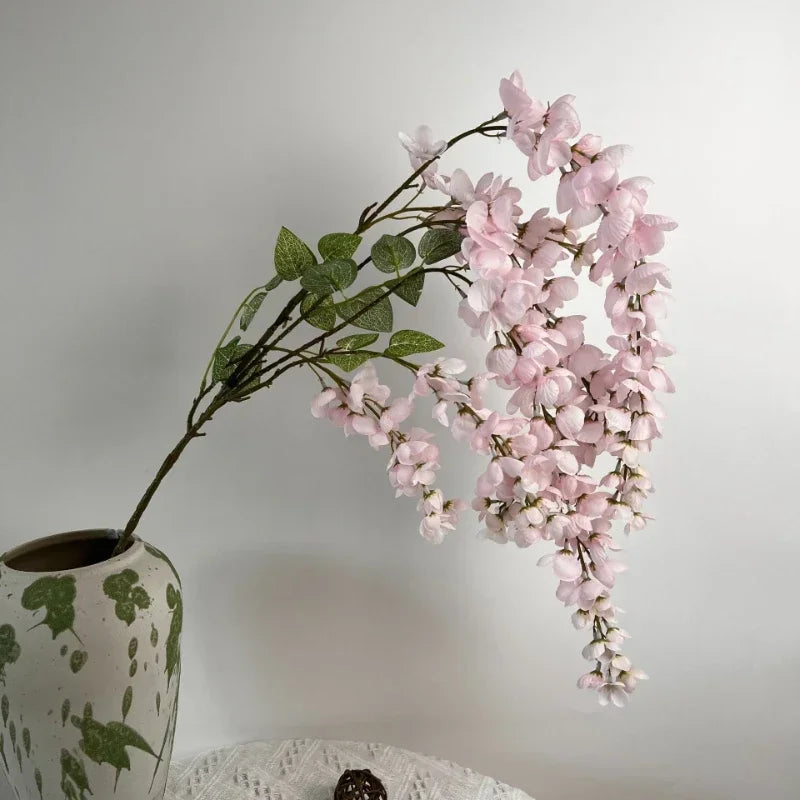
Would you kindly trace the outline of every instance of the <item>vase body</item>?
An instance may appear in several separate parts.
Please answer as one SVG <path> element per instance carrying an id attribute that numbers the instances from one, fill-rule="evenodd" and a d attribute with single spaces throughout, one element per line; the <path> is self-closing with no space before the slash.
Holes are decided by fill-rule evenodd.
<path id="1" fill-rule="evenodd" d="M 119 534 L 107 529 L 60 534 L 29 543 L 6 553 L 0 561 L 0 763 L 19 799 L 34 800 L 163 800 L 176 720 L 180 669 L 180 639 L 183 611 L 180 580 L 167 556 L 137 538 L 121 555 L 110 556 Z"/>

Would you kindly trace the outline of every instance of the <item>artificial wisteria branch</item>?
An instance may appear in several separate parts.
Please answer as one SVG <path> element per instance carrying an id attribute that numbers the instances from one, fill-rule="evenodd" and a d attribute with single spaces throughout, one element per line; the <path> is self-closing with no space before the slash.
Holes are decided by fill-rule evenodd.
<path id="1" fill-rule="evenodd" d="M 323 235 L 315 253 L 293 233 L 282 228 L 275 249 L 276 276 L 247 294 L 222 335 L 189 411 L 185 434 L 165 460 L 126 527 L 120 549 L 126 545 L 159 485 L 184 449 L 223 406 L 249 398 L 295 367 L 308 367 L 322 385 L 311 412 L 391 453 L 387 475 L 397 494 L 416 498 L 421 515 L 420 533 L 439 543 L 469 505 L 461 499 L 446 499 L 434 484 L 440 456 L 432 432 L 406 424 L 420 397 L 433 400 L 433 418 L 487 460 L 471 502 L 486 538 L 525 547 L 548 540 L 556 549 L 539 560 L 558 577 L 557 598 L 575 609 L 573 624 L 592 633 L 583 654 L 593 667 L 577 681 L 580 687 L 598 689 L 601 704 L 623 705 L 643 674 L 620 651 L 627 634 L 619 627 L 610 593 L 622 565 L 614 559 L 613 523 L 620 519 L 626 532 L 644 528 L 643 502 L 653 488 L 640 460 L 659 436 L 663 410 L 655 396 L 674 389 L 660 362 L 673 349 L 661 340 L 658 326 L 665 313 L 666 266 L 648 259 L 660 251 L 673 220 L 646 212 L 648 178 L 619 178 L 624 146 L 603 147 L 599 137 L 581 132 L 571 95 L 546 105 L 527 94 L 517 73 L 500 83 L 504 111 L 447 141 L 436 141 L 426 126 L 400 139 L 410 156 L 413 173 L 387 198 L 364 209 L 353 232 Z M 488 345 L 484 371 L 465 379 L 465 362 L 450 357 L 417 366 L 407 357 L 440 349 L 443 343 L 420 331 L 395 330 L 392 299 L 416 305 L 429 274 L 443 275 L 459 294 L 459 318 Z M 473 135 L 511 140 L 526 157 L 531 181 L 557 173 L 556 217 L 544 207 L 523 220 L 520 190 L 490 172 L 474 184 L 462 169 L 445 176 L 439 170 L 440 158 L 462 140 Z M 606 287 L 605 311 L 613 329 L 604 346 L 585 342 L 582 316 L 564 310 L 577 295 L 581 276 Z M 252 346 L 229 334 L 237 321 L 245 333 L 271 292 L 292 281 L 301 285 Z M 380 383 L 373 363 L 381 358 L 399 364 L 415 375 L 412 391 L 392 398 L 389 387 Z M 365 234 L 378 225 L 402 220 L 415 223 L 399 233 L 381 235 L 361 261 L 354 260 Z M 370 265 L 388 277 L 350 296 L 346 293 Z M 298 345 L 281 344 L 304 323 L 321 331 Z M 419 201 L 425 192 L 437 193 L 440 200 Z M 493 409 L 487 390 L 504 401 Z M 425 232 L 416 244 L 408 235 L 420 229 Z M 391 334 L 387 345 L 376 346 L 381 334 Z"/>

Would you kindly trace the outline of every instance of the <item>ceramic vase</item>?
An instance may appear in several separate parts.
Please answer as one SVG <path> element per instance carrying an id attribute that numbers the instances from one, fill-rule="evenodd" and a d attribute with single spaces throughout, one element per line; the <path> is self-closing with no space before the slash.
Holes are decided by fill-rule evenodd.
<path id="1" fill-rule="evenodd" d="M 0 763 L 19 799 L 31 800 L 163 800 L 176 722 L 180 670 L 180 641 L 183 611 L 180 580 L 170 560 L 158 549 L 136 538 L 122 554 L 111 555 L 120 534 L 107 529 L 56 534 L 8 551 L 0 561 Z"/>

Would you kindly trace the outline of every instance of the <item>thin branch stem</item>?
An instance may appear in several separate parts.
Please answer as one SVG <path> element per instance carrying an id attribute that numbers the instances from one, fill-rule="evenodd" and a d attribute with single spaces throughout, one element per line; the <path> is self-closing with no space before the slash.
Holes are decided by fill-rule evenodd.
<path id="1" fill-rule="evenodd" d="M 261 348 L 278 329 L 288 321 L 293 311 L 302 301 L 308 292 L 302 289 L 295 294 L 277 316 L 275 320 L 266 330 L 252 348 L 239 362 L 231 375 L 226 382 L 226 386 L 235 387 L 247 368 L 262 355 Z"/>
<path id="2" fill-rule="evenodd" d="M 114 550 L 115 554 L 124 551 L 133 535 L 141 517 L 164 479 L 190 442 L 195 438 L 204 435 L 200 432 L 205 423 L 212 419 L 213 415 L 224 403 L 215 399 L 198 419 L 176 444 L 161 464 L 155 476 L 137 505 L 123 532 Z"/>
<path id="3" fill-rule="evenodd" d="M 390 195 L 381 203 L 374 207 L 372 211 L 364 216 L 355 232 L 361 233 L 368 229 L 386 208 L 404 191 L 410 187 L 412 183 L 424 173 L 429 167 L 458 142 L 468 137 L 479 133 L 484 130 L 502 129 L 502 126 L 491 127 L 495 123 L 506 117 L 508 113 L 504 111 L 499 114 L 471 129 L 463 132 L 450 139 L 442 153 L 433 157 L 424 163 Z"/>

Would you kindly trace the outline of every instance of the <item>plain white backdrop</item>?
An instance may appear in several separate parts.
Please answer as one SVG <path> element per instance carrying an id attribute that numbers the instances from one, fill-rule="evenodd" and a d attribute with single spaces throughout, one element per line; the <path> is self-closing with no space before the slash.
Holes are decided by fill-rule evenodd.
<path id="1" fill-rule="evenodd" d="M 624 711 L 602 709 L 574 687 L 583 641 L 554 597 L 554 577 L 534 564 L 543 551 L 521 551 L 476 540 L 472 520 L 438 549 L 418 538 L 413 503 L 392 500 L 382 456 L 308 415 L 313 380 L 299 373 L 245 405 L 226 409 L 170 476 L 144 519 L 139 533 L 170 552 L 182 573 L 186 599 L 183 688 L 176 754 L 253 738 L 312 736 L 375 740 L 440 755 L 520 786 L 539 800 L 782 799 L 797 796 L 800 656 L 797 616 L 798 301 L 797 230 L 798 12 L 795 3 L 355 2 L 0 0 L 0 410 L 0 549 L 57 530 L 122 525 L 164 454 L 181 432 L 185 411 L 218 332 L 243 294 L 270 276 L 273 241 L 282 223 L 308 238 L 353 227 L 362 206 L 390 192 L 408 168 L 395 134 L 426 121 L 445 138 L 498 111 L 498 79 L 518 67 L 532 92 L 546 99 L 573 92 L 585 129 L 636 147 L 625 172 L 653 177 L 652 208 L 681 221 L 664 254 L 676 284 L 667 337 L 679 347 L 665 438 L 649 462 L 658 490 L 649 507 L 657 521 L 627 542 L 618 594 L 631 633 L 630 655 L 653 676 Z M 451 354 L 474 350 L 455 319 L 455 298 L 441 286 L 401 320 L 447 340 Z M 447 168 L 498 169 L 527 185 L 523 157 L 483 140 L 453 153 Z M 478 464 L 447 444 L 443 479 L 449 491 L 471 492 Z"/>

